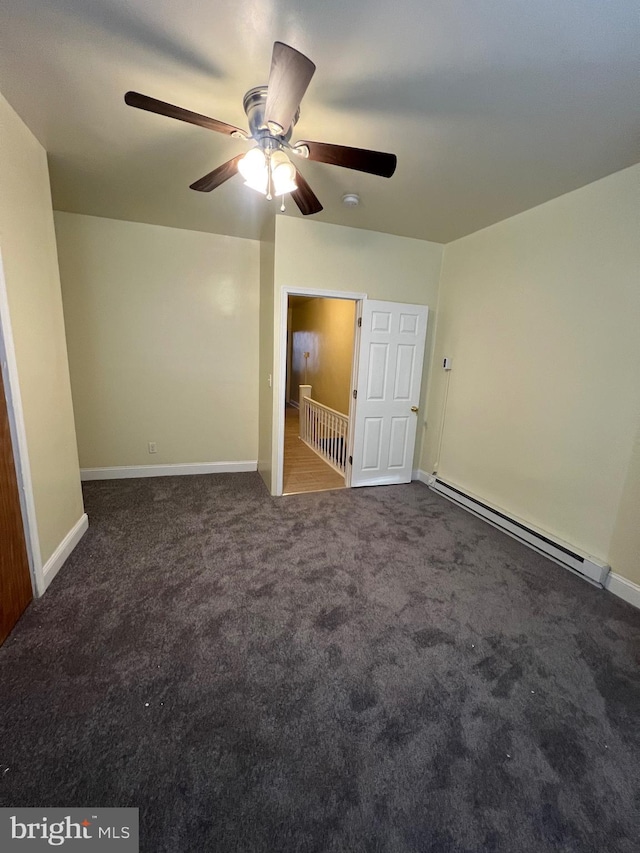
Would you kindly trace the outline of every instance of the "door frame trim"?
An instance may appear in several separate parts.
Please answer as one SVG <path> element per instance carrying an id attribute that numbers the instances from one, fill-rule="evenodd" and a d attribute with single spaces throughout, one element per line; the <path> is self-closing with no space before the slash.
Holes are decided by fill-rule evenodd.
<path id="1" fill-rule="evenodd" d="M 288 295 L 295 295 L 319 298 L 344 299 L 356 302 L 356 315 L 359 316 L 359 303 L 368 297 L 366 293 L 358 292 L 340 291 L 290 286 L 282 286 L 280 290 L 280 322 L 279 333 L 274 336 L 274 364 L 275 368 L 273 396 L 274 405 L 273 422 L 273 496 L 282 496 L 283 491 L 284 442 L 285 422 L 286 372 L 288 309 Z M 356 323 L 356 338 L 354 342 L 354 355 L 358 350 L 358 328 Z M 353 406 L 350 405 L 350 433 L 351 431 L 351 419 Z M 355 377 L 352 373 L 352 384 Z"/>
<path id="2" fill-rule="evenodd" d="M 2 255 L 0 249 L 0 361 L 5 391 L 16 474 L 33 594 L 37 597 L 42 595 L 46 587 L 43 576 L 42 558 L 37 530 L 37 519 L 30 464 L 26 431 L 10 312 Z"/>

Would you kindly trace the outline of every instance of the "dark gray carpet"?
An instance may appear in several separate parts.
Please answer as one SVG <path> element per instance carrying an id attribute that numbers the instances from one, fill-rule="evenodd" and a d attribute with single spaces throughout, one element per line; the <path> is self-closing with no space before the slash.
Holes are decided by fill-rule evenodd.
<path id="1" fill-rule="evenodd" d="M 228 475 L 90 483 L 84 487 L 91 528 L 43 599 L 32 605 L 0 652 L 0 792 L 3 806 L 139 806 L 144 853 L 203 851 L 255 853 L 406 853 L 586 851 L 636 853 L 640 848 L 640 676 L 638 664 L 640 612 L 532 552 L 417 484 L 270 499 L 257 474 Z"/>

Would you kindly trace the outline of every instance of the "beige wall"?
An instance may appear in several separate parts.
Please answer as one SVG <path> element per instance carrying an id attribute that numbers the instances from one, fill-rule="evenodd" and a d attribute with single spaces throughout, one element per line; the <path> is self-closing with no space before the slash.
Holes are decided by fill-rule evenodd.
<path id="1" fill-rule="evenodd" d="M 268 488 L 271 489 L 272 475 L 272 468 L 273 374 L 273 358 L 274 346 L 273 323 L 275 245 L 275 218 L 271 218 L 261 236 L 260 247 L 260 292 L 259 315 L 259 412 L 258 469 Z"/>
<path id="2" fill-rule="evenodd" d="M 282 321 L 282 287 L 309 288 L 347 292 L 367 293 L 369 298 L 428 305 L 431 310 L 427 340 L 427 354 L 431 347 L 431 330 L 435 312 L 443 247 L 439 244 L 408 238 L 306 220 L 298 217 L 277 216 L 275 235 L 275 267 L 273 285 L 273 302 L 271 318 L 264 318 L 265 327 L 272 329 L 274 378 L 273 400 L 279 400 L 281 395 L 277 370 L 280 360 Z M 422 382 L 421 408 L 423 412 L 429 360 L 426 356 Z M 425 425 L 424 421 L 419 427 L 416 443 L 416 459 Z M 278 417 L 278 411 L 271 405 L 273 437 Z M 272 469 L 276 463 L 276 445 L 272 440 Z M 261 442 L 267 432 L 261 414 Z M 268 312 L 272 309 L 265 299 L 264 310 Z M 260 380 L 263 384 L 267 380 L 262 373 Z M 266 480 L 273 492 L 274 483 Z"/>
<path id="3" fill-rule="evenodd" d="M 327 290 L 366 292 L 370 298 L 435 306 L 443 249 L 443 245 L 420 240 L 313 221 L 297 217 L 277 216 L 276 221 L 276 286 L 323 288 Z"/>
<path id="4" fill-rule="evenodd" d="M 640 427 L 635 439 L 629 467 L 616 517 L 609 550 L 609 560 L 617 573 L 637 584 L 640 585 Z"/>
<path id="5" fill-rule="evenodd" d="M 69 380 L 69 374 L 47 164 L 45 151 L 7 102 L 0 95 L 0 243 L 23 409 L 35 507 L 37 534 L 41 562 L 46 563 L 61 542 L 83 515 L 83 509 Z"/>
<path id="6" fill-rule="evenodd" d="M 439 366 L 442 356 L 452 357 L 438 476 L 592 555 L 610 562 L 615 572 L 640 581 L 638 542 L 638 429 L 640 422 L 640 242 L 638 238 L 638 214 L 640 207 L 640 165 L 611 176 L 451 244 L 445 248 L 428 419 L 440 424 L 447 377 Z M 437 463 L 438 430 L 431 430 L 425 441 L 420 467 L 430 472 Z"/>
<path id="7" fill-rule="evenodd" d="M 348 416 L 349 409 L 355 326 L 355 302 L 342 299 L 308 299 L 303 302 L 294 302 L 290 332 L 292 333 L 292 392 L 294 400 L 298 399 L 297 389 L 300 384 L 311 384 L 313 399 Z M 305 370 L 304 352 L 309 352 Z"/>
<path id="8" fill-rule="evenodd" d="M 256 241 L 150 225 L 56 212 L 55 216 L 81 468 L 165 464 L 238 462 L 257 460 L 259 245 Z M 157 454 L 148 454 L 148 441 L 157 442 Z"/>

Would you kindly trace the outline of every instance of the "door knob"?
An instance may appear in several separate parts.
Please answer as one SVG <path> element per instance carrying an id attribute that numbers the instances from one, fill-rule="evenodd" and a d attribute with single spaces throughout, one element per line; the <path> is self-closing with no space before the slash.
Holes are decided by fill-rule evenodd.
<path id="1" fill-rule="evenodd" d="M 417 406 L 412 406 L 411 409 L 412 412 L 417 413 L 419 409 L 419 407 Z"/>

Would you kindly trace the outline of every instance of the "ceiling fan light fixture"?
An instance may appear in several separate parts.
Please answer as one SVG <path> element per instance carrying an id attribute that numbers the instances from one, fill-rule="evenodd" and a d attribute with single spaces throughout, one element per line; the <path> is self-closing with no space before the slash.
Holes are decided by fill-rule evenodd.
<path id="1" fill-rule="evenodd" d="M 267 183 L 268 183 L 266 172 L 263 179 L 253 178 L 249 180 L 245 180 L 244 185 L 266 196 L 268 189 Z"/>
<path id="2" fill-rule="evenodd" d="M 273 173 L 274 195 L 281 195 L 294 192 L 298 189 L 295 180 L 295 170 L 291 164 L 283 164 L 276 167 Z"/>
<path id="3" fill-rule="evenodd" d="M 272 176 L 274 193 L 276 195 L 282 195 L 297 191 L 296 176 L 296 170 L 284 151 L 280 150 L 275 150 L 270 157 L 270 164 Z"/>
<path id="4" fill-rule="evenodd" d="M 238 170 L 245 180 L 245 184 L 253 189 L 266 195 L 267 191 L 268 175 L 266 158 L 264 152 L 258 147 L 250 150 L 238 163 Z"/>

